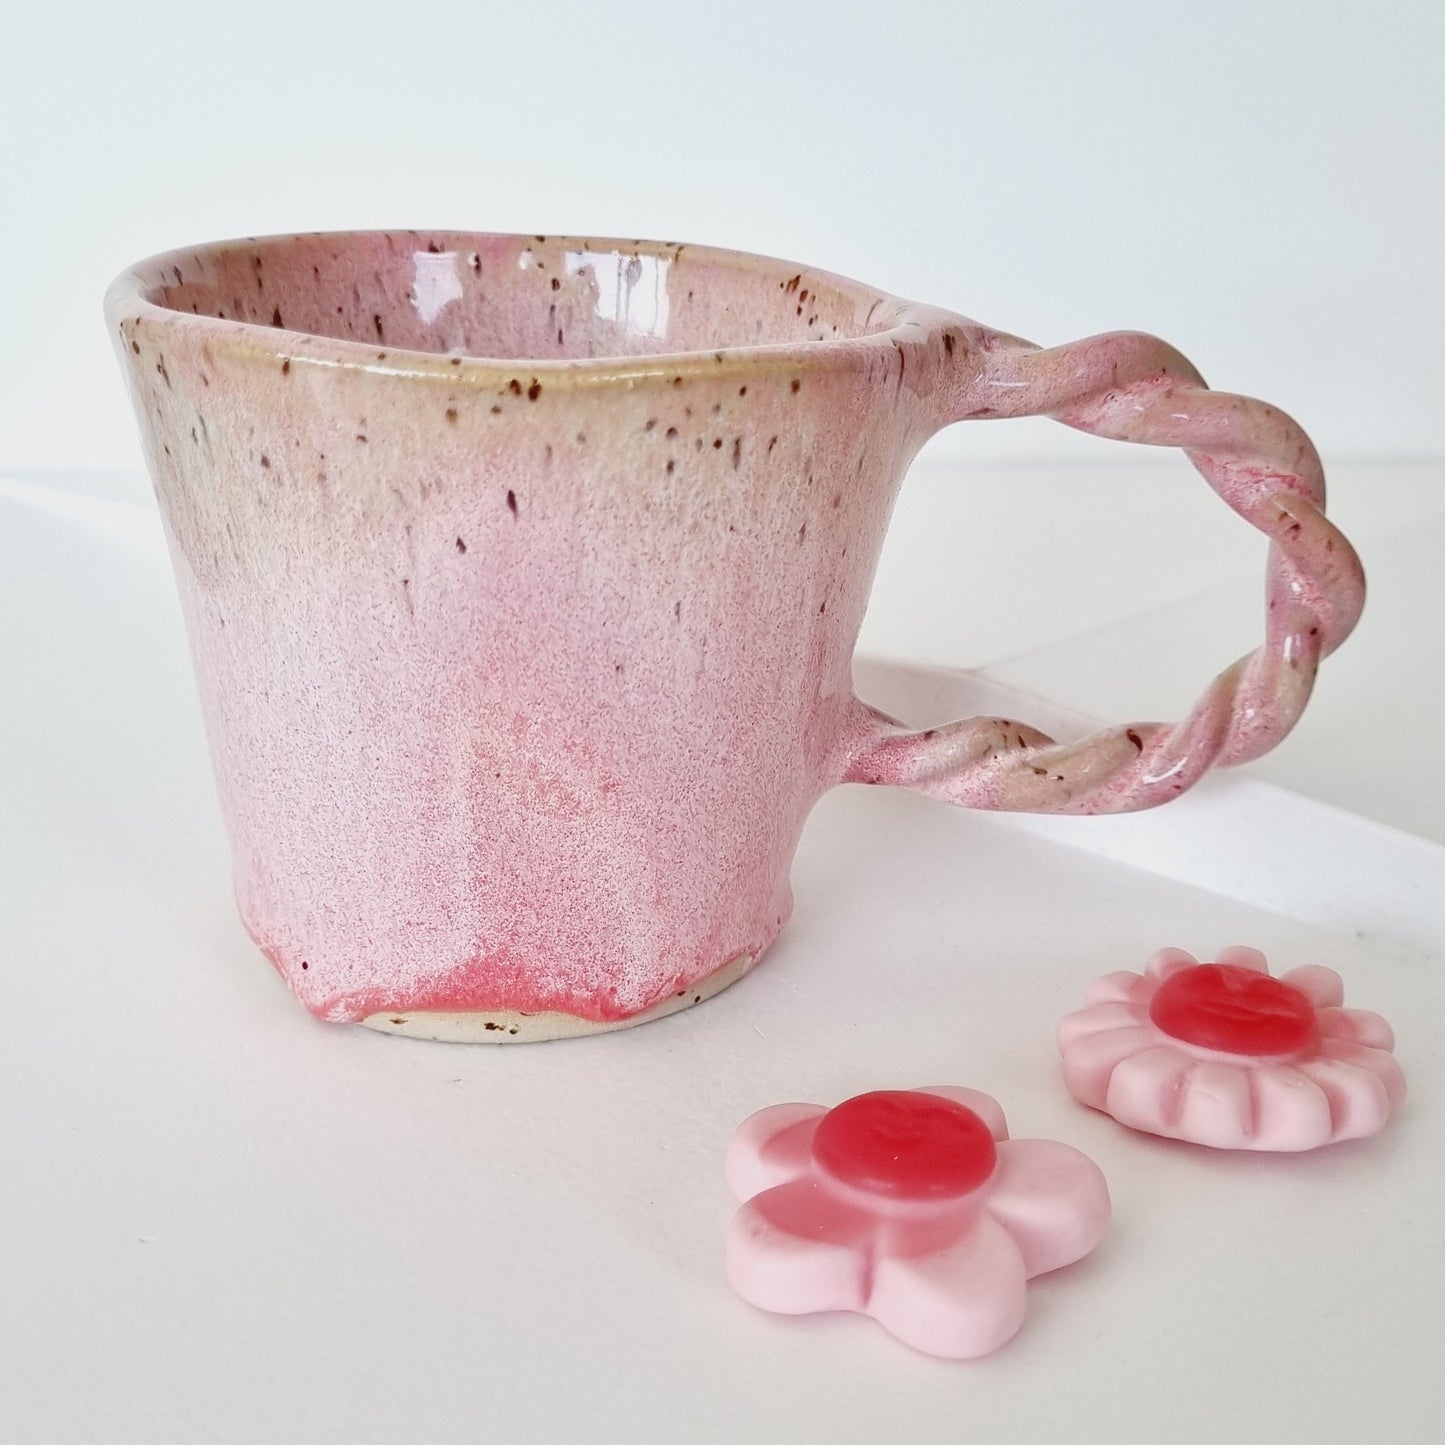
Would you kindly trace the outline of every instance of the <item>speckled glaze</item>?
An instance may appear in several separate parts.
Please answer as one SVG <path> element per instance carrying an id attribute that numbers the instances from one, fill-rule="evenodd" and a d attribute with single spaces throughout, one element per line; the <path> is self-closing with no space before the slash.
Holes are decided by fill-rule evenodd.
<path id="1" fill-rule="evenodd" d="M 296 236 L 219 244 L 155 257 L 117 279 L 106 301 L 172 548 L 247 927 L 302 1001 L 317 1015 L 415 1034 L 513 1040 L 612 1027 L 697 1001 L 755 963 L 790 912 L 789 865 L 807 812 L 839 781 L 895 782 L 968 806 L 1090 813 L 1150 806 L 1177 794 L 1214 762 L 1257 756 L 1287 731 L 1304 705 L 1318 660 L 1350 631 L 1363 595 L 1355 554 L 1323 516 L 1319 461 L 1294 423 L 1262 404 L 1208 391 L 1180 356 L 1152 338 L 1116 334 L 1045 352 L 973 322 L 782 262 L 680 245 L 589 239 L 399 232 Z M 1110 435 L 1181 445 L 1230 504 L 1274 539 L 1266 646 L 1220 677 L 1184 724 L 1124 726 L 1063 747 L 1018 722 L 985 718 L 914 734 L 853 696 L 850 659 L 898 483 L 919 446 L 949 420 L 1032 413 Z"/>

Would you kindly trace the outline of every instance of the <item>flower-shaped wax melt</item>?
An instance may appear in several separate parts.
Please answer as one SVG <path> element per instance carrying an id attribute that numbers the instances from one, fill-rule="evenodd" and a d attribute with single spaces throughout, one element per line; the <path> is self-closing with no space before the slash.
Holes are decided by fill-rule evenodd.
<path id="1" fill-rule="evenodd" d="M 1024 1320 L 1026 1279 L 1079 1260 L 1097 1244 L 1111 1216 L 1107 1185 L 1096 1164 L 1071 1147 L 1047 1140 L 1009 1140 L 1002 1110 L 993 1098 L 965 1088 L 864 1093 L 831 1109 L 809 1104 L 784 1104 L 762 1110 L 745 1121 L 730 1142 L 727 1181 L 744 1203 L 732 1220 L 727 1243 L 727 1277 L 741 1297 L 769 1311 L 794 1314 L 841 1310 L 867 1314 L 908 1345 L 933 1355 L 962 1359 L 986 1354 L 1010 1340 Z"/>
<path id="2" fill-rule="evenodd" d="M 1064 1019 L 1058 1034 L 1065 1080 L 1073 1096 L 1133 1129 L 1219 1148 L 1294 1152 L 1378 1132 L 1405 1094 L 1405 1080 L 1393 1056 L 1394 1038 L 1388 1023 L 1376 1013 L 1342 1008 L 1342 981 L 1332 969 L 1311 964 L 1272 978 L 1260 951 L 1236 946 L 1221 952 L 1213 963 L 1201 963 L 1183 950 L 1165 949 L 1151 957 L 1143 976 L 1126 970 L 1104 976 L 1089 989 L 1088 1006 Z"/>

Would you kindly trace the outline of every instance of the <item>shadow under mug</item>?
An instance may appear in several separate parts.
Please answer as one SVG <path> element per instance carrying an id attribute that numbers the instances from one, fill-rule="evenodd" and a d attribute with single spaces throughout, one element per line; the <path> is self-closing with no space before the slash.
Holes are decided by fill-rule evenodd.
<path id="1" fill-rule="evenodd" d="M 790 913 L 789 868 L 807 813 L 838 782 L 895 783 L 962 806 L 1088 814 L 1150 807 L 1178 795 L 1212 765 L 1257 757 L 1287 733 L 1305 705 L 1319 660 L 1348 635 L 1364 598 L 1357 557 L 1323 514 L 1322 468 L 1299 426 L 1269 405 L 1209 390 L 1184 357 L 1155 338 L 1120 332 L 1046 350 L 952 314 L 789 263 L 692 246 L 574 238 L 395 232 L 309 235 L 215 244 L 153 257 L 117 279 L 106 300 L 173 555 L 246 926 L 304 1004 L 319 1016 L 429 1037 L 522 1040 L 620 1027 L 699 1001 L 751 968 Z M 988 717 L 914 733 L 854 696 L 850 661 L 893 501 L 910 459 L 936 429 L 960 419 L 1042 414 L 1105 436 L 1181 447 L 1225 502 L 1272 539 L 1264 645 L 1217 677 L 1182 723 L 1122 725 L 1064 745 L 1017 721 Z"/>

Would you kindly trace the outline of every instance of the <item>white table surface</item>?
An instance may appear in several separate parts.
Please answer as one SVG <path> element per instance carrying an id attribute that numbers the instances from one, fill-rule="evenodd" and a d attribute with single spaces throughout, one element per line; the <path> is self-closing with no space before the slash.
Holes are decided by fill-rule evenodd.
<path id="1" fill-rule="evenodd" d="M 516 1049 L 431 1045 L 317 1023 L 293 1004 L 238 925 L 178 616 L 143 485 L 130 478 L 0 478 L 0 938 L 10 1019 L 0 1043 L 0 1441 L 950 1441 L 1437 1441 L 1445 1418 L 1437 1356 L 1445 1325 L 1442 1186 L 1445 989 L 1427 898 L 1445 896 L 1445 792 L 1427 767 L 1443 687 L 1434 552 L 1445 507 L 1438 468 L 1336 467 L 1336 512 L 1363 542 L 1381 614 L 1326 669 L 1313 711 L 1281 752 L 1250 772 L 1291 782 L 1323 804 L 1246 781 L 1211 785 L 1140 826 L 1048 835 L 876 790 L 840 789 L 818 807 L 794 870 L 799 911 L 762 968 L 706 1006 L 623 1035 Z M 764 1103 L 934 1082 L 972 1083 L 1002 1099 L 1015 1132 L 1065 1138 L 1093 1154 L 1111 1179 L 1117 1221 L 1094 1257 L 1035 1285 L 1024 1331 L 997 1357 L 958 1367 L 914 1357 L 860 1319 L 778 1320 L 747 1309 L 721 1282 L 722 1152 L 732 1126 Z M 1229 611 L 1262 559 L 1245 529 L 1168 458 L 1115 470 L 1011 467 L 968 479 L 920 465 L 901 504 L 863 644 L 892 661 L 860 665 L 860 681 L 900 710 L 952 706 L 1007 683 L 1089 712 L 1165 712 L 1256 635 L 1258 620 Z M 1348 999 L 1394 1018 L 1413 1097 L 1379 1139 L 1287 1159 L 1222 1156 L 1139 1137 L 1073 1105 L 1058 1083 L 1051 1032 L 1093 976 L 1172 942 L 1207 952 L 1234 940 L 1263 946 L 1279 964 L 1321 960 L 1346 973 Z M 1069 541 L 1105 507 L 1123 516 L 1117 569 L 1081 577 Z M 1149 535 L 1187 512 L 1196 542 L 1185 556 L 1162 556 Z M 935 671 L 941 664 L 986 668 L 984 685 Z M 1392 897 L 1412 922 L 1390 931 Z"/>

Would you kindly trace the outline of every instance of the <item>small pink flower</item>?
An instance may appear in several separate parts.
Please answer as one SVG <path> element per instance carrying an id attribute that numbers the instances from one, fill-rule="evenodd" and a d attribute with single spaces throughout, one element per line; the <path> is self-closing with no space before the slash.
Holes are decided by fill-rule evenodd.
<path id="1" fill-rule="evenodd" d="M 1221 952 L 1213 964 L 1202 964 L 1183 950 L 1166 949 L 1151 957 L 1143 976 L 1125 970 L 1104 976 L 1089 989 L 1088 1006 L 1063 1020 L 1058 1037 L 1066 1084 L 1075 1098 L 1134 1129 L 1220 1148 L 1295 1152 L 1378 1132 L 1405 1095 L 1405 1081 L 1393 1055 L 1394 1039 L 1389 1024 L 1376 1013 L 1342 1008 L 1342 981 L 1332 969 L 1312 964 L 1271 978 L 1263 953 L 1237 946 Z"/>
<path id="2" fill-rule="evenodd" d="M 762 1110 L 743 1122 L 729 1145 L 727 1181 L 744 1203 L 732 1220 L 727 1243 L 727 1278 L 743 1299 L 770 1311 L 798 1314 L 843 1309 L 869 1315 L 900 1340 L 926 1353 L 960 1359 L 986 1354 L 1010 1340 L 1024 1320 L 1026 1279 L 1073 1262 L 1091 1251 L 1107 1227 L 1111 1204 L 1103 1175 L 1092 1161 L 1067 1145 L 1045 1140 L 1009 1140 L 1002 1110 L 992 1097 L 967 1088 L 864 1093 L 830 1110 L 811 1104 L 784 1104 Z"/>

